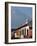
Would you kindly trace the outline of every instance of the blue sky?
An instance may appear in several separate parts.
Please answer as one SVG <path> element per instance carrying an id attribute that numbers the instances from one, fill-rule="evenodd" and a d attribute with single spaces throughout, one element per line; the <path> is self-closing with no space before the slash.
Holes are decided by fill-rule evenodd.
<path id="1" fill-rule="evenodd" d="M 16 28 L 20 27 L 24 22 L 25 24 L 26 19 L 30 19 L 29 20 L 32 18 L 32 7 L 17 7 L 11 6 L 11 28 Z"/>

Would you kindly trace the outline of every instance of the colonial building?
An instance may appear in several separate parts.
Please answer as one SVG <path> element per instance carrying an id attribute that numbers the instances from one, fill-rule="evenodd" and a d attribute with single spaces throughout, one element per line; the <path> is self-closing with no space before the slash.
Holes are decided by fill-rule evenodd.
<path id="1" fill-rule="evenodd" d="M 32 28 L 31 24 L 30 24 L 26 22 L 26 24 L 24 24 L 18 28 L 17 29 L 13 29 L 11 30 L 12 32 L 10 33 L 14 32 L 14 37 L 18 39 L 19 38 L 27 38 L 32 37 L 32 33 L 31 32 L 32 32 Z M 30 36 L 29 35 L 30 32 Z"/>

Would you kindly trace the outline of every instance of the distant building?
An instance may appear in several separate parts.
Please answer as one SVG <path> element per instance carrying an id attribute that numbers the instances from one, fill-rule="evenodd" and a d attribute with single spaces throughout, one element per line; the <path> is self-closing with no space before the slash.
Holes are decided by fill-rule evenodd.
<path id="1" fill-rule="evenodd" d="M 24 24 L 20 27 L 16 29 L 12 29 L 11 31 L 15 33 L 15 38 L 25 38 L 30 37 L 27 35 L 29 35 L 28 31 L 30 31 L 31 30 L 32 32 L 32 28 L 31 23 L 30 25 L 27 21 L 26 24 Z M 30 34 L 30 35 L 31 35 L 32 34 Z"/>

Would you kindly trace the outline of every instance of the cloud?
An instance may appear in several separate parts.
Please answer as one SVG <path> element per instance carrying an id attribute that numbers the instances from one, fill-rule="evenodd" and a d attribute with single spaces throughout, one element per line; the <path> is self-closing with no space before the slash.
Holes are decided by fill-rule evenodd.
<path id="1" fill-rule="evenodd" d="M 32 8 L 22 7 L 12 7 L 11 10 L 11 28 L 15 28 L 20 26 L 21 24 L 25 23 L 26 19 L 29 19 L 29 21 L 32 16 Z"/>

